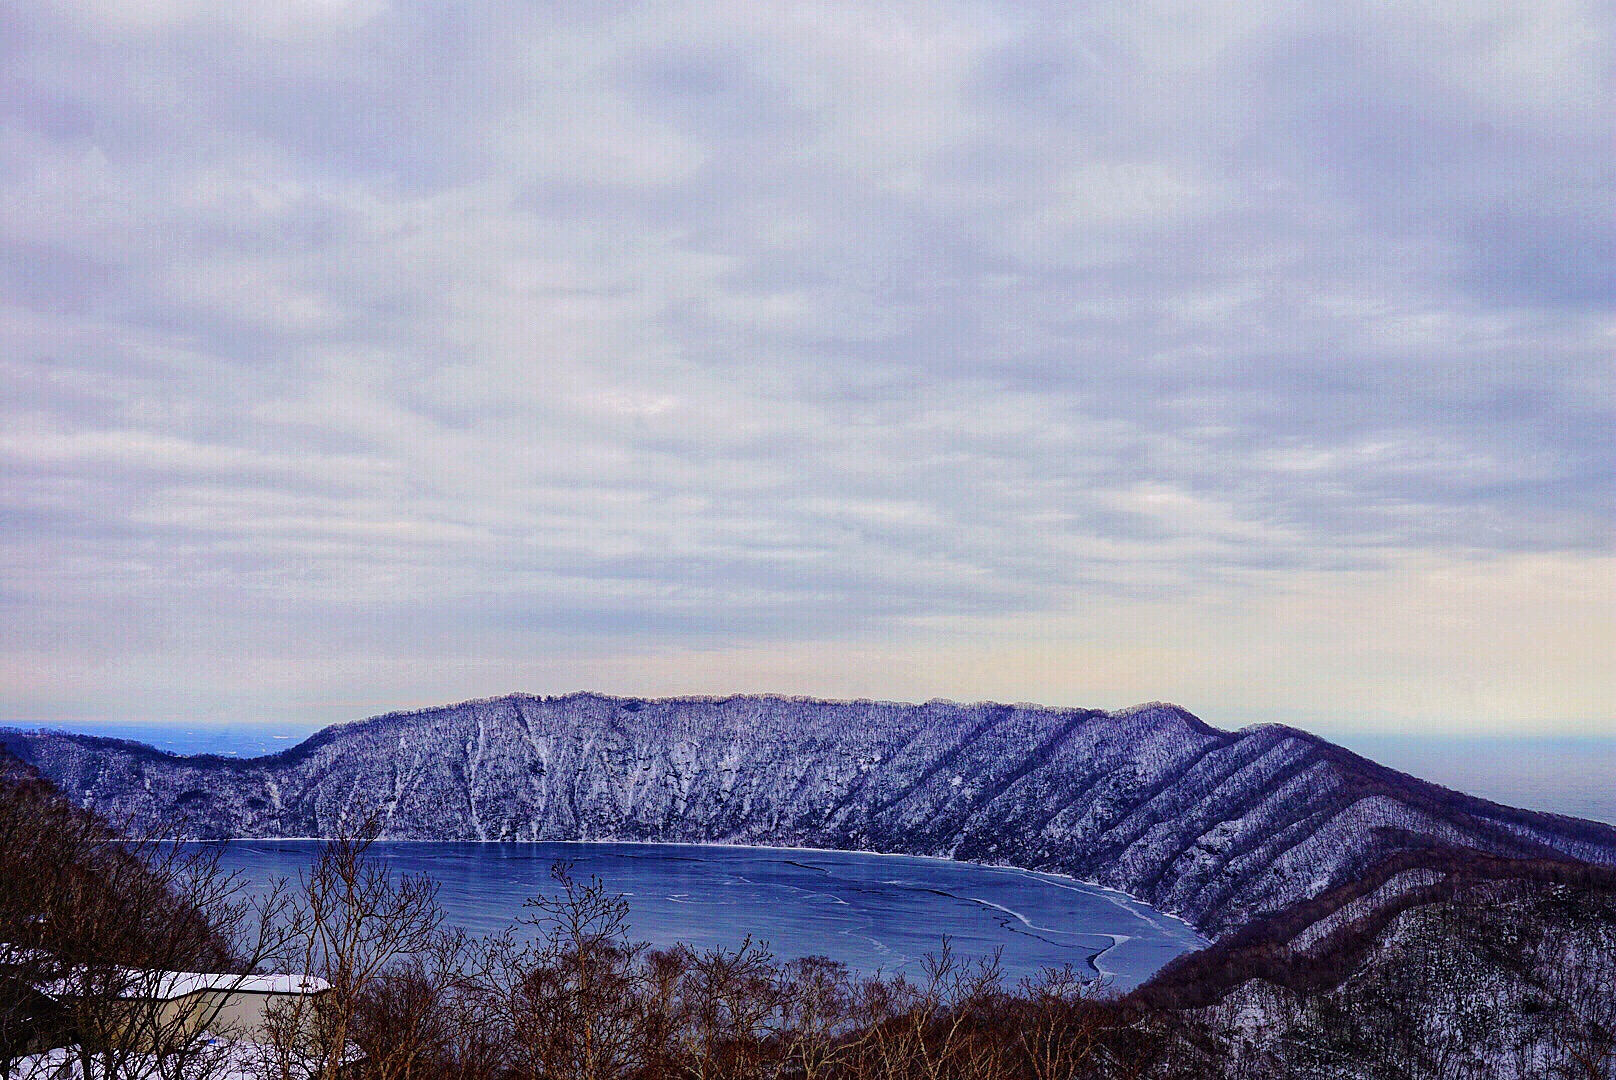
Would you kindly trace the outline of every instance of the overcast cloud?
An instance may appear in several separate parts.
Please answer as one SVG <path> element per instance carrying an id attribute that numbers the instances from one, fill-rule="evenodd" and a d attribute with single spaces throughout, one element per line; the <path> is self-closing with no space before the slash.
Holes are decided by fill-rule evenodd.
<path id="1" fill-rule="evenodd" d="M 1169 697 L 1217 722 L 1616 732 L 1612 684 L 1612 350 L 1616 343 L 1615 19 L 1611 5 L 1567 0 L 1281 3 L 387 3 L 382 0 L 108 0 L 9 5 L 0 66 L 0 223 L 5 691 L 0 718 L 314 722 L 510 690 L 993 697 L 1108 706 Z"/>

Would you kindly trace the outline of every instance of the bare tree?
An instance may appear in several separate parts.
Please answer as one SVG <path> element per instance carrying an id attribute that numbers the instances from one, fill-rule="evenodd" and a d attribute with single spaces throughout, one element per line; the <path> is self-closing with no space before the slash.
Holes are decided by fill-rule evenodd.
<path id="1" fill-rule="evenodd" d="M 824 1080 L 844 1073 L 858 1053 L 861 1043 L 855 1032 L 855 985 L 846 965 L 823 957 L 804 957 L 786 963 L 778 973 L 779 986 L 781 1073 L 809 1080 Z"/>
<path id="2" fill-rule="evenodd" d="M 714 948 L 699 953 L 680 947 L 682 973 L 677 985 L 672 1023 L 673 1050 L 682 1074 L 694 1080 L 712 1080 L 717 1077 L 749 1078 L 761 1075 L 767 1062 L 778 1056 L 778 1047 L 772 1044 L 781 1031 L 781 1009 L 784 990 L 777 965 L 766 946 L 747 938 L 736 949 Z"/>
<path id="3" fill-rule="evenodd" d="M 520 920 L 537 938 L 522 945 L 509 935 L 497 941 L 490 954 L 490 1001 L 512 1037 L 514 1068 L 519 1076 L 564 1080 L 617 1080 L 635 1075 L 646 1059 L 647 1025 L 644 969 L 640 962 L 648 946 L 627 940 L 627 901 L 609 893 L 597 878 L 580 884 L 565 863 L 551 868 L 561 895 L 533 897 L 526 904 L 535 914 Z"/>
<path id="4" fill-rule="evenodd" d="M 495 1063 L 509 1056 L 508 1040 L 491 1015 L 486 997 L 481 991 L 487 975 L 478 965 L 487 952 L 459 929 L 437 932 L 428 948 L 393 965 L 359 997 L 353 1029 L 354 1042 L 364 1057 L 366 1080 L 466 1080 L 493 1075 Z"/>
<path id="5" fill-rule="evenodd" d="M 979 1040 L 975 1019 L 1003 995 L 1001 959 L 997 951 L 992 958 L 968 964 L 955 955 L 950 939 L 944 937 L 940 951 L 922 958 L 922 978 L 914 983 L 901 976 L 887 982 L 873 980 L 862 985 L 866 1014 L 862 1019 L 870 1028 L 859 1064 L 883 1077 L 937 1080 L 953 1077 L 995 1077 L 1003 1074 L 1005 1046 L 999 1040 Z"/>
<path id="6" fill-rule="evenodd" d="M 1020 1049 L 1022 1066 L 1034 1080 L 1071 1080 L 1092 1065 L 1098 1052 L 1102 1027 L 1101 1012 L 1094 1003 L 1104 984 L 1082 976 L 1074 967 L 1068 965 L 1058 968 L 1048 968 L 1018 984 L 1016 1039 Z"/>
<path id="7" fill-rule="evenodd" d="M 425 976 L 429 985 L 443 974 L 421 959 L 444 944 L 439 932 L 444 916 L 436 900 L 437 884 L 425 875 L 398 875 L 368 854 L 376 829 L 373 821 L 364 826 L 359 836 L 327 840 L 311 868 L 301 873 L 289 906 L 292 947 L 286 951 L 301 971 L 321 977 L 331 985 L 328 992 L 294 997 L 270 1010 L 268 1052 L 260 1068 L 270 1080 L 334 1080 L 352 1071 L 361 1009 L 396 975 L 406 979 L 411 969 Z M 404 1065 L 390 1059 L 387 1066 L 405 1069 L 393 1075 L 404 1076 L 426 1039 L 426 1011 L 417 1006 L 411 1028 L 415 1044 L 404 1052 Z"/>

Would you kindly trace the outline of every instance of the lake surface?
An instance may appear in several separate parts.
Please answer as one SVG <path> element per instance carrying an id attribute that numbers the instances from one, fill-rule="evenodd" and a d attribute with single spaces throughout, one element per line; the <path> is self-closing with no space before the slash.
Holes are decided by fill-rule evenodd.
<path id="1" fill-rule="evenodd" d="M 1137 984 L 1172 958 L 1205 944 L 1189 926 L 1125 895 L 1052 875 L 924 858 L 796 849 L 613 843 L 483 843 L 379 842 L 370 851 L 399 872 L 428 874 L 442 884 L 439 897 L 451 922 L 477 934 L 499 931 L 521 916 L 526 897 L 557 892 L 549 870 L 557 861 L 570 861 L 576 880 L 596 876 L 629 901 L 632 937 L 662 947 L 681 940 L 697 948 L 738 945 L 746 935 L 767 942 L 779 958 L 822 954 L 866 973 L 919 975 L 921 957 L 939 949 L 945 934 L 959 957 L 989 957 L 999 947 L 1008 981 L 1068 962 L 1122 990 Z M 318 841 L 246 840 L 229 844 L 223 862 L 261 882 L 275 875 L 294 875 L 314 858 Z"/>

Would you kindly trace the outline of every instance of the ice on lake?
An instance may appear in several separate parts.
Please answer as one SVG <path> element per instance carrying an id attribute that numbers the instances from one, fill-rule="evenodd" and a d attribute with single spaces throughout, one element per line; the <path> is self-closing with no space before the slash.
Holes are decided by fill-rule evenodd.
<path id="1" fill-rule="evenodd" d="M 570 862 L 575 879 L 597 878 L 629 902 L 632 937 L 662 948 L 680 940 L 697 948 L 737 945 L 747 936 L 764 941 L 779 958 L 823 955 L 864 973 L 918 974 L 922 957 L 939 949 L 946 935 L 957 956 L 974 961 L 1000 950 L 1007 980 L 1068 963 L 1123 990 L 1142 981 L 1169 960 L 1206 943 L 1185 923 L 1121 894 L 1054 875 L 926 858 L 817 850 L 625 843 L 541 843 L 377 842 L 370 853 L 399 872 L 428 874 L 440 883 L 439 898 L 450 922 L 476 934 L 500 931 L 522 914 L 525 898 L 558 891 L 549 871 L 556 862 Z M 261 882 L 276 874 L 294 876 L 318 851 L 319 841 L 239 840 L 227 846 L 223 862 Z"/>

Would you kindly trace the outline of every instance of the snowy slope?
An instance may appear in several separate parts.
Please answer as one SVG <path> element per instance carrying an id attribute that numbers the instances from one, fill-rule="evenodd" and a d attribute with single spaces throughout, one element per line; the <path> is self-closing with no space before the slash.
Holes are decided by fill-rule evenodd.
<path id="1" fill-rule="evenodd" d="M 805 845 L 944 856 L 1067 873 L 1123 890 L 1218 934 L 1354 878 L 1392 851 L 1441 843 L 1506 855 L 1616 862 L 1616 828 L 1487 804 L 1382 768 L 1306 733 L 1276 725 L 1222 733 L 1175 706 L 1156 704 L 1115 712 L 988 704 L 831 702 L 775 697 L 644 700 L 578 694 L 554 699 L 521 695 L 385 716 L 332 728 L 277 756 L 247 760 L 173 756 L 132 743 L 57 733 L 3 733 L 0 740 L 78 800 L 122 821 L 197 837 L 331 835 L 378 813 L 388 838 L 463 840 L 610 839 Z"/>

